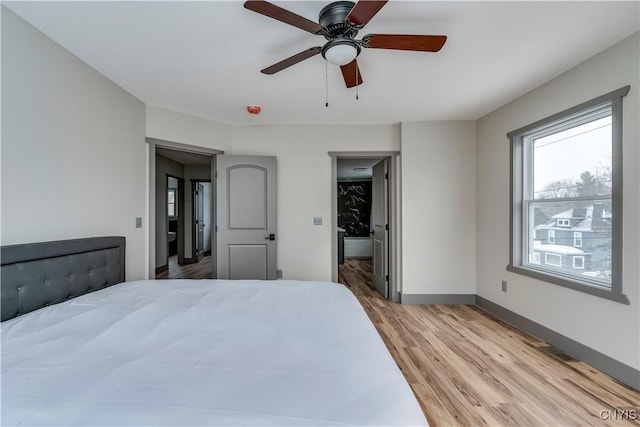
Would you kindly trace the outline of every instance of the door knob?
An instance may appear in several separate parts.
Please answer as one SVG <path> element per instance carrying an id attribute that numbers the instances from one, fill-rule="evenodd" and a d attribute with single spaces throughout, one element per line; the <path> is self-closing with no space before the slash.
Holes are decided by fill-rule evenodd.
<path id="1" fill-rule="evenodd" d="M 274 241 L 275 239 L 275 234 L 268 234 L 270 235 L 264 238 L 265 240 L 269 240 Z"/>

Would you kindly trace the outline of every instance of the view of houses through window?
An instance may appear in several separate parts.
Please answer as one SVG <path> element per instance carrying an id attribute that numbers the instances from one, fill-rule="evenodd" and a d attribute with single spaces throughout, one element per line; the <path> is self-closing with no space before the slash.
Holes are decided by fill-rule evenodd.
<path id="1" fill-rule="evenodd" d="M 551 129 L 544 129 L 525 138 L 525 153 L 530 163 L 524 201 L 527 228 L 524 262 L 530 267 L 543 269 L 560 275 L 577 276 L 589 282 L 606 287 L 611 287 L 612 225 L 612 179 L 612 131 L 610 107 L 600 107 Z"/>

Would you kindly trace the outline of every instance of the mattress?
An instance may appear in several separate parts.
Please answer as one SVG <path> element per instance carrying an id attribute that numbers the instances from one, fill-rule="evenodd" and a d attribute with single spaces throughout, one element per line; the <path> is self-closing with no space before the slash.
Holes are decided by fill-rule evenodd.
<path id="1" fill-rule="evenodd" d="M 2 425 L 379 425 L 426 425 L 425 418 L 412 392 L 363 309 L 350 291 L 340 284 L 320 282 L 272 281 L 173 280 L 126 282 L 2 322 Z"/>

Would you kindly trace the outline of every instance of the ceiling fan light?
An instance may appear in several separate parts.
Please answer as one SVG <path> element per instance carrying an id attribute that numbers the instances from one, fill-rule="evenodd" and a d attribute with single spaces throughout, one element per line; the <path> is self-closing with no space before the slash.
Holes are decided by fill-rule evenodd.
<path id="1" fill-rule="evenodd" d="M 340 66 L 348 64 L 358 56 L 360 47 L 350 40 L 334 40 L 335 43 L 329 42 L 322 53 L 324 58 L 331 63 Z"/>

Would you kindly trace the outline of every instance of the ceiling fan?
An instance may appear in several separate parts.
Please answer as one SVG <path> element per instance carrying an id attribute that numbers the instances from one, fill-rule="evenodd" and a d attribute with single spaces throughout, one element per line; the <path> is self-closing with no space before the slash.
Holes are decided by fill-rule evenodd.
<path id="1" fill-rule="evenodd" d="M 346 86 L 350 88 L 362 84 L 363 80 L 356 59 L 363 48 L 389 49 L 430 52 L 439 52 L 448 38 L 442 35 L 369 34 L 356 41 L 355 36 L 380 10 L 389 1 L 360 0 L 356 3 L 349 1 L 336 1 L 325 6 L 319 13 L 318 23 L 312 21 L 264 0 L 250 1 L 244 3 L 245 8 L 317 35 L 324 36 L 328 41 L 322 46 L 312 47 L 261 70 L 265 74 L 274 74 L 320 53 L 329 62 L 340 66 Z"/>

